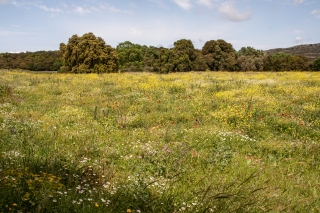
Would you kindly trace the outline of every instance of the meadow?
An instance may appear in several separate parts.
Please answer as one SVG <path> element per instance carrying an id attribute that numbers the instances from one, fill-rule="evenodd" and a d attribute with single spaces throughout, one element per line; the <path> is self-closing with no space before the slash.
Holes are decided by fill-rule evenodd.
<path id="1" fill-rule="evenodd" d="M 163 75 L 148 73 L 94 74 L 81 75 L 1 70 L 0 75 L 0 212 L 164 212 L 320 212 L 320 72 L 254 72 L 240 73 L 220 72 L 201 72 L 175 73 Z"/>

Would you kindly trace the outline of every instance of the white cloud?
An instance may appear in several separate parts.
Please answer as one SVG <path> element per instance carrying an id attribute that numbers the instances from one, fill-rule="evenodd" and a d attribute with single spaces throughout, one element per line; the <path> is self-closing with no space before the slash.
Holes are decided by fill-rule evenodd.
<path id="1" fill-rule="evenodd" d="M 61 9 L 57 8 L 48 8 L 48 7 L 44 5 L 39 5 L 35 4 L 33 5 L 45 11 L 49 12 L 62 13 L 63 11 Z"/>
<path id="2" fill-rule="evenodd" d="M 82 7 L 79 6 L 75 8 L 74 11 L 74 12 L 79 14 L 82 15 L 87 14 L 85 13 L 90 13 L 90 11 L 82 8 Z"/>
<path id="3" fill-rule="evenodd" d="M 59 8 L 51 8 L 41 4 L 37 4 L 37 2 L 31 2 L 23 1 L 19 2 L 15 1 L 11 1 L 10 3 L 15 6 L 18 7 L 23 6 L 28 7 L 33 6 L 42 10 L 53 13 L 61 13 L 66 12 L 64 11 Z M 41 3 L 40 0 L 39 3 Z"/>
<path id="4" fill-rule="evenodd" d="M 311 14 L 312 15 L 316 17 L 316 18 L 320 18 L 320 10 L 316 9 L 312 11 Z"/>
<path id="5" fill-rule="evenodd" d="M 67 4 L 63 2 L 62 4 L 61 2 L 61 6 L 65 8 L 68 8 L 68 5 Z"/>
<path id="6" fill-rule="evenodd" d="M 304 2 L 304 0 L 293 0 L 293 4 L 295 5 L 300 4 Z"/>
<path id="7" fill-rule="evenodd" d="M 192 5 L 190 1 L 191 0 L 173 0 L 178 6 L 185 10 L 189 10 L 192 6 Z"/>
<path id="8" fill-rule="evenodd" d="M 99 5 L 99 9 L 103 10 L 107 10 L 111 12 L 118 13 L 133 14 L 134 14 L 134 12 L 126 10 L 119 9 L 115 7 L 104 3 L 100 3 Z"/>
<path id="9" fill-rule="evenodd" d="M 132 11 L 122 10 L 117 8 L 113 6 L 110 6 L 108 10 L 112 12 L 119 13 L 133 14 L 133 12 Z"/>
<path id="10" fill-rule="evenodd" d="M 7 0 L 0 0 L 0 4 L 6 4 L 7 2 Z"/>
<path id="11" fill-rule="evenodd" d="M 227 1 L 223 3 L 219 9 L 220 14 L 221 12 L 222 17 L 228 20 L 235 22 L 240 22 L 245 21 L 251 19 L 251 15 L 252 15 L 251 11 L 247 11 L 243 13 L 239 12 L 235 5 L 234 1 Z"/>
<path id="12" fill-rule="evenodd" d="M 41 1 L 32 2 L 22 1 L 21 2 L 13 0 L 13 1 L 9 2 L 16 7 L 25 6 L 29 6 L 31 5 L 45 11 L 53 13 L 76 13 L 82 15 L 93 12 L 94 11 L 100 11 L 107 10 L 111 12 L 116 13 L 134 14 L 134 12 L 126 10 L 119 9 L 113 6 L 109 5 L 105 3 L 92 1 L 93 4 L 94 2 L 94 5 L 80 5 L 82 6 L 74 5 L 70 6 L 65 3 L 64 2 L 60 4 L 61 8 L 54 8 L 48 7 L 42 4 L 38 4 L 37 2 L 41 3 Z M 5 0 L 0 0 L 0 4 L 1 2 L 2 1 L 7 1 Z"/>
<path id="13" fill-rule="evenodd" d="M 28 5 L 31 3 L 26 3 L 14 1 L 11 1 L 10 3 L 15 6 L 18 7 L 22 6 L 23 5 Z"/>
<path id="14" fill-rule="evenodd" d="M 200 5 L 206 6 L 206 7 L 210 8 L 214 8 L 215 6 L 215 5 L 212 0 L 197 0 L 196 2 Z"/>
<path id="15" fill-rule="evenodd" d="M 303 38 L 301 37 L 296 37 L 295 39 L 295 43 L 302 43 L 303 42 Z"/>
<path id="16" fill-rule="evenodd" d="M 37 33 L 33 32 L 28 32 L 18 31 L 14 31 L 0 30 L 0 36 L 8 36 L 23 35 L 34 35 Z"/>

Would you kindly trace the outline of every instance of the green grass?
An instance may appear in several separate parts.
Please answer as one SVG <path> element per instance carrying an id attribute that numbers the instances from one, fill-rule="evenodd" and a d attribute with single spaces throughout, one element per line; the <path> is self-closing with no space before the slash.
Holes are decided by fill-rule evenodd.
<path id="1" fill-rule="evenodd" d="M 140 73 L 134 74 L 77 75 L 22 72 L 0 70 L 0 212 L 320 212 L 320 163 L 320 73 L 296 72 L 266 73 L 227 73 L 223 72 L 201 73 L 180 73 L 161 75 Z"/>

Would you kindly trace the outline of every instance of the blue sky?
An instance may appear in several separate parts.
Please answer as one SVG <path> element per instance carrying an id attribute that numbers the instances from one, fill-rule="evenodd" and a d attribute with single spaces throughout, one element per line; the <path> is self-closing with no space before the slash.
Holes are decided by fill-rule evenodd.
<path id="1" fill-rule="evenodd" d="M 67 43 L 69 38 L 75 34 L 82 35 L 88 32 L 92 32 L 97 36 L 102 37 L 111 47 L 116 47 L 120 42 L 129 41 L 143 45 L 170 47 L 179 39 L 191 39 L 196 48 L 201 49 L 206 41 L 219 39 L 223 39 L 232 44 L 236 51 L 245 46 L 250 46 L 263 50 L 280 47 L 287 47 L 302 44 L 320 43 L 320 0 L 134 0 L 25 0 L 0 0 L 0 52 L 14 52 L 48 50 L 58 50 L 61 42 Z"/>

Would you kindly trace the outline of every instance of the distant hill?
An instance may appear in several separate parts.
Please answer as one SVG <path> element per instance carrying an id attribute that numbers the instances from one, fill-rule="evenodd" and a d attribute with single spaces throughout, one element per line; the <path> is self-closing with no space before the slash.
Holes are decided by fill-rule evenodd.
<path id="1" fill-rule="evenodd" d="M 320 43 L 316 43 L 318 44 L 313 44 L 299 45 L 287 48 L 279 48 L 267 50 L 265 52 L 269 54 L 272 54 L 276 53 L 281 52 L 293 55 L 303 55 L 310 59 L 312 61 L 313 61 L 318 57 L 320 57 Z"/>

